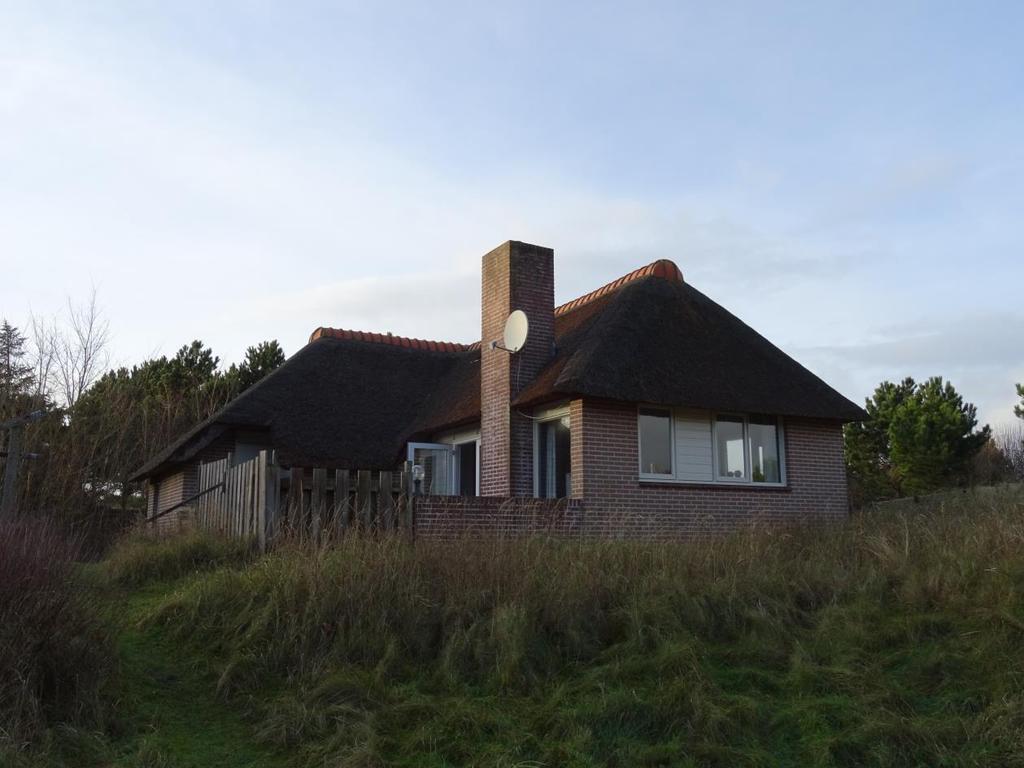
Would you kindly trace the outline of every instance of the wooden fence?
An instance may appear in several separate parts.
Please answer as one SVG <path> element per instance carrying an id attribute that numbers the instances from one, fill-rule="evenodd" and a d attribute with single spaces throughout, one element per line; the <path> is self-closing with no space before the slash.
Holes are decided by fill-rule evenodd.
<path id="1" fill-rule="evenodd" d="M 201 465 L 194 519 L 198 527 L 238 537 L 254 536 L 263 548 L 280 533 L 319 540 L 343 535 L 348 529 L 379 530 L 413 529 L 412 506 L 409 496 L 410 467 L 406 465 L 401 472 L 294 467 L 286 471 L 277 465 L 273 451 L 262 451 L 256 458 L 233 466 L 231 457 Z"/>

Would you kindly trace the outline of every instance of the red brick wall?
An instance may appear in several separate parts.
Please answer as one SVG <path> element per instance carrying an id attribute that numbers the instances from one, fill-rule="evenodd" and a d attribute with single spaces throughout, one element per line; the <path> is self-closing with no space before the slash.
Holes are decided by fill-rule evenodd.
<path id="1" fill-rule="evenodd" d="M 491 535 L 517 536 L 540 533 L 564 536 L 580 532 L 582 528 L 583 504 L 576 500 L 554 500 L 527 498 L 479 497 L 419 497 L 414 500 L 414 531 L 417 538 L 455 538 L 468 535 L 486 536 Z"/>
<path id="2" fill-rule="evenodd" d="M 638 478 L 638 437 L 635 405 L 576 400 L 571 404 L 573 495 L 585 500 L 582 530 L 591 534 L 620 534 L 644 537 L 723 532 L 754 522 L 836 521 L 846 518 L 849 508 L 841 426 L 832 422 L 790 419 L 784 420 L 787 486 L 783 488 L 739 488 L 713 485 L 641 484 Z"/>
<path id="3" fill-rule="evenodd" d="M 482 266 L 481 437 L 480 495 L 505 497 L 531 495 L 533 491 L 533 425 L 529 419 L 511 411 L 510 404 L 521 388 L 531 381 L 550 360 L 553 354 L 554 334 L 554 255 L 551 249 L 510 241 L 485 255 Z M 502 340 L 505 323 L 509 314 L 518 308 L 527 314 L 531 326 L 526 348 L 514 355 L 490 348 L 490 342 Z"/>
<path id="4" fill-rule="evenodd" d="M 193 462 L 184 466 L 179 470 L 147 484 L 147 516 L 151 517 L 170 508 L 195 495 L 198 491 L 198 475 L 199 463 L 225 458 L 234 446 L 234 438 L 230 434 L 219 438 L 198 453 Z M 185 508 L 180 508 L 158 519 L 156 524 L 159 531 L 177 530 L 188 513 Z"/>

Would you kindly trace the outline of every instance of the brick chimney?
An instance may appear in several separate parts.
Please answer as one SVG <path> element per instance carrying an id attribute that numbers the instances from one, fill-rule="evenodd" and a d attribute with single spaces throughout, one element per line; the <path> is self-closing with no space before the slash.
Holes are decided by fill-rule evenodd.
<path id="1" fill-rule="evenodd" d="M 531 496 L 533 492 L 533 424 L 531 420 L 514 412 L 510 404 L 518 394 L 550 361 L 554 353 L 554 253 L 552 249 L 510 240 L 484 256 L 482 262 L 482 310 L 480 492 L 484 496 Z M 500 349 L 491 349 L 491 342 L 502 340 L 506 320 L 511 312 L 518 309 L 524 311 L 529 319 L 529 336 L 525 348 L 513 356 Z"/>

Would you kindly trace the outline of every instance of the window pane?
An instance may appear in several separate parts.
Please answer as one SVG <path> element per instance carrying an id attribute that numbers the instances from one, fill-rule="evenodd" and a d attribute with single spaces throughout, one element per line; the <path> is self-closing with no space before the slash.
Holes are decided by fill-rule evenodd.
<path id="1" fill-rule="evenodd" d="M 718 417 L 716 421 L 717 469 L 719 478 L 732 479 L 745 479 L 744 441 L 744 426 L 741 418 L 729 417 Z"/>
<path id="2" fill-rule="evenodd" d="M 546 498 L 565 498 L 571 494 L 571 438 L 569 417 L 539 424 L 537 453 L 538 457 L 538 478 L 539 496 Z"/>
<path id="3" fill-rule="evenodd" d="M 640 409 L 639 414 L 640 448 L 640 474 L 661 475 L 672 475 L 671 415 L 669 411 L 650 409 Z"/>
<path id="4" fill-rule="evenodd" d="M 781 469 L 779 452 L 777 424 L 775 417 L 753 416 L 749 419 L 749 433 L 752 479 L 755 482 L 781 483 Z"/>

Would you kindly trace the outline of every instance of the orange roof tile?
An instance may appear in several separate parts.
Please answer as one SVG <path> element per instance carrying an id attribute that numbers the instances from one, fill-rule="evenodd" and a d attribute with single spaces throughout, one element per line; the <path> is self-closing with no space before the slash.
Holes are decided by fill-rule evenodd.
<path id="1" fill-rule="evenodd" d="M 655 276 L 678 282 L 683 282 L 683 274 L 675 263 L 667 259 L 662 259 L 636 270 L 616 280 L 556 308 L 554 312 L 556 316 L 564 314 L 610 293 L 627 284 L 646 277 Z"/>
<path id="2" fill-rule="evenodd" d="M 442 341 L 427 340 L 397 336 L 390 333 L 384 334 L 336 328 L 319 327 L 310 335 L 310 342 L 323 338 L 334 338 L 376 343 L 383 343 L 401 347 L 426 351 L 441 352 L 465 352 L 479 346 L 479 343 L 471 345 Z"/>

